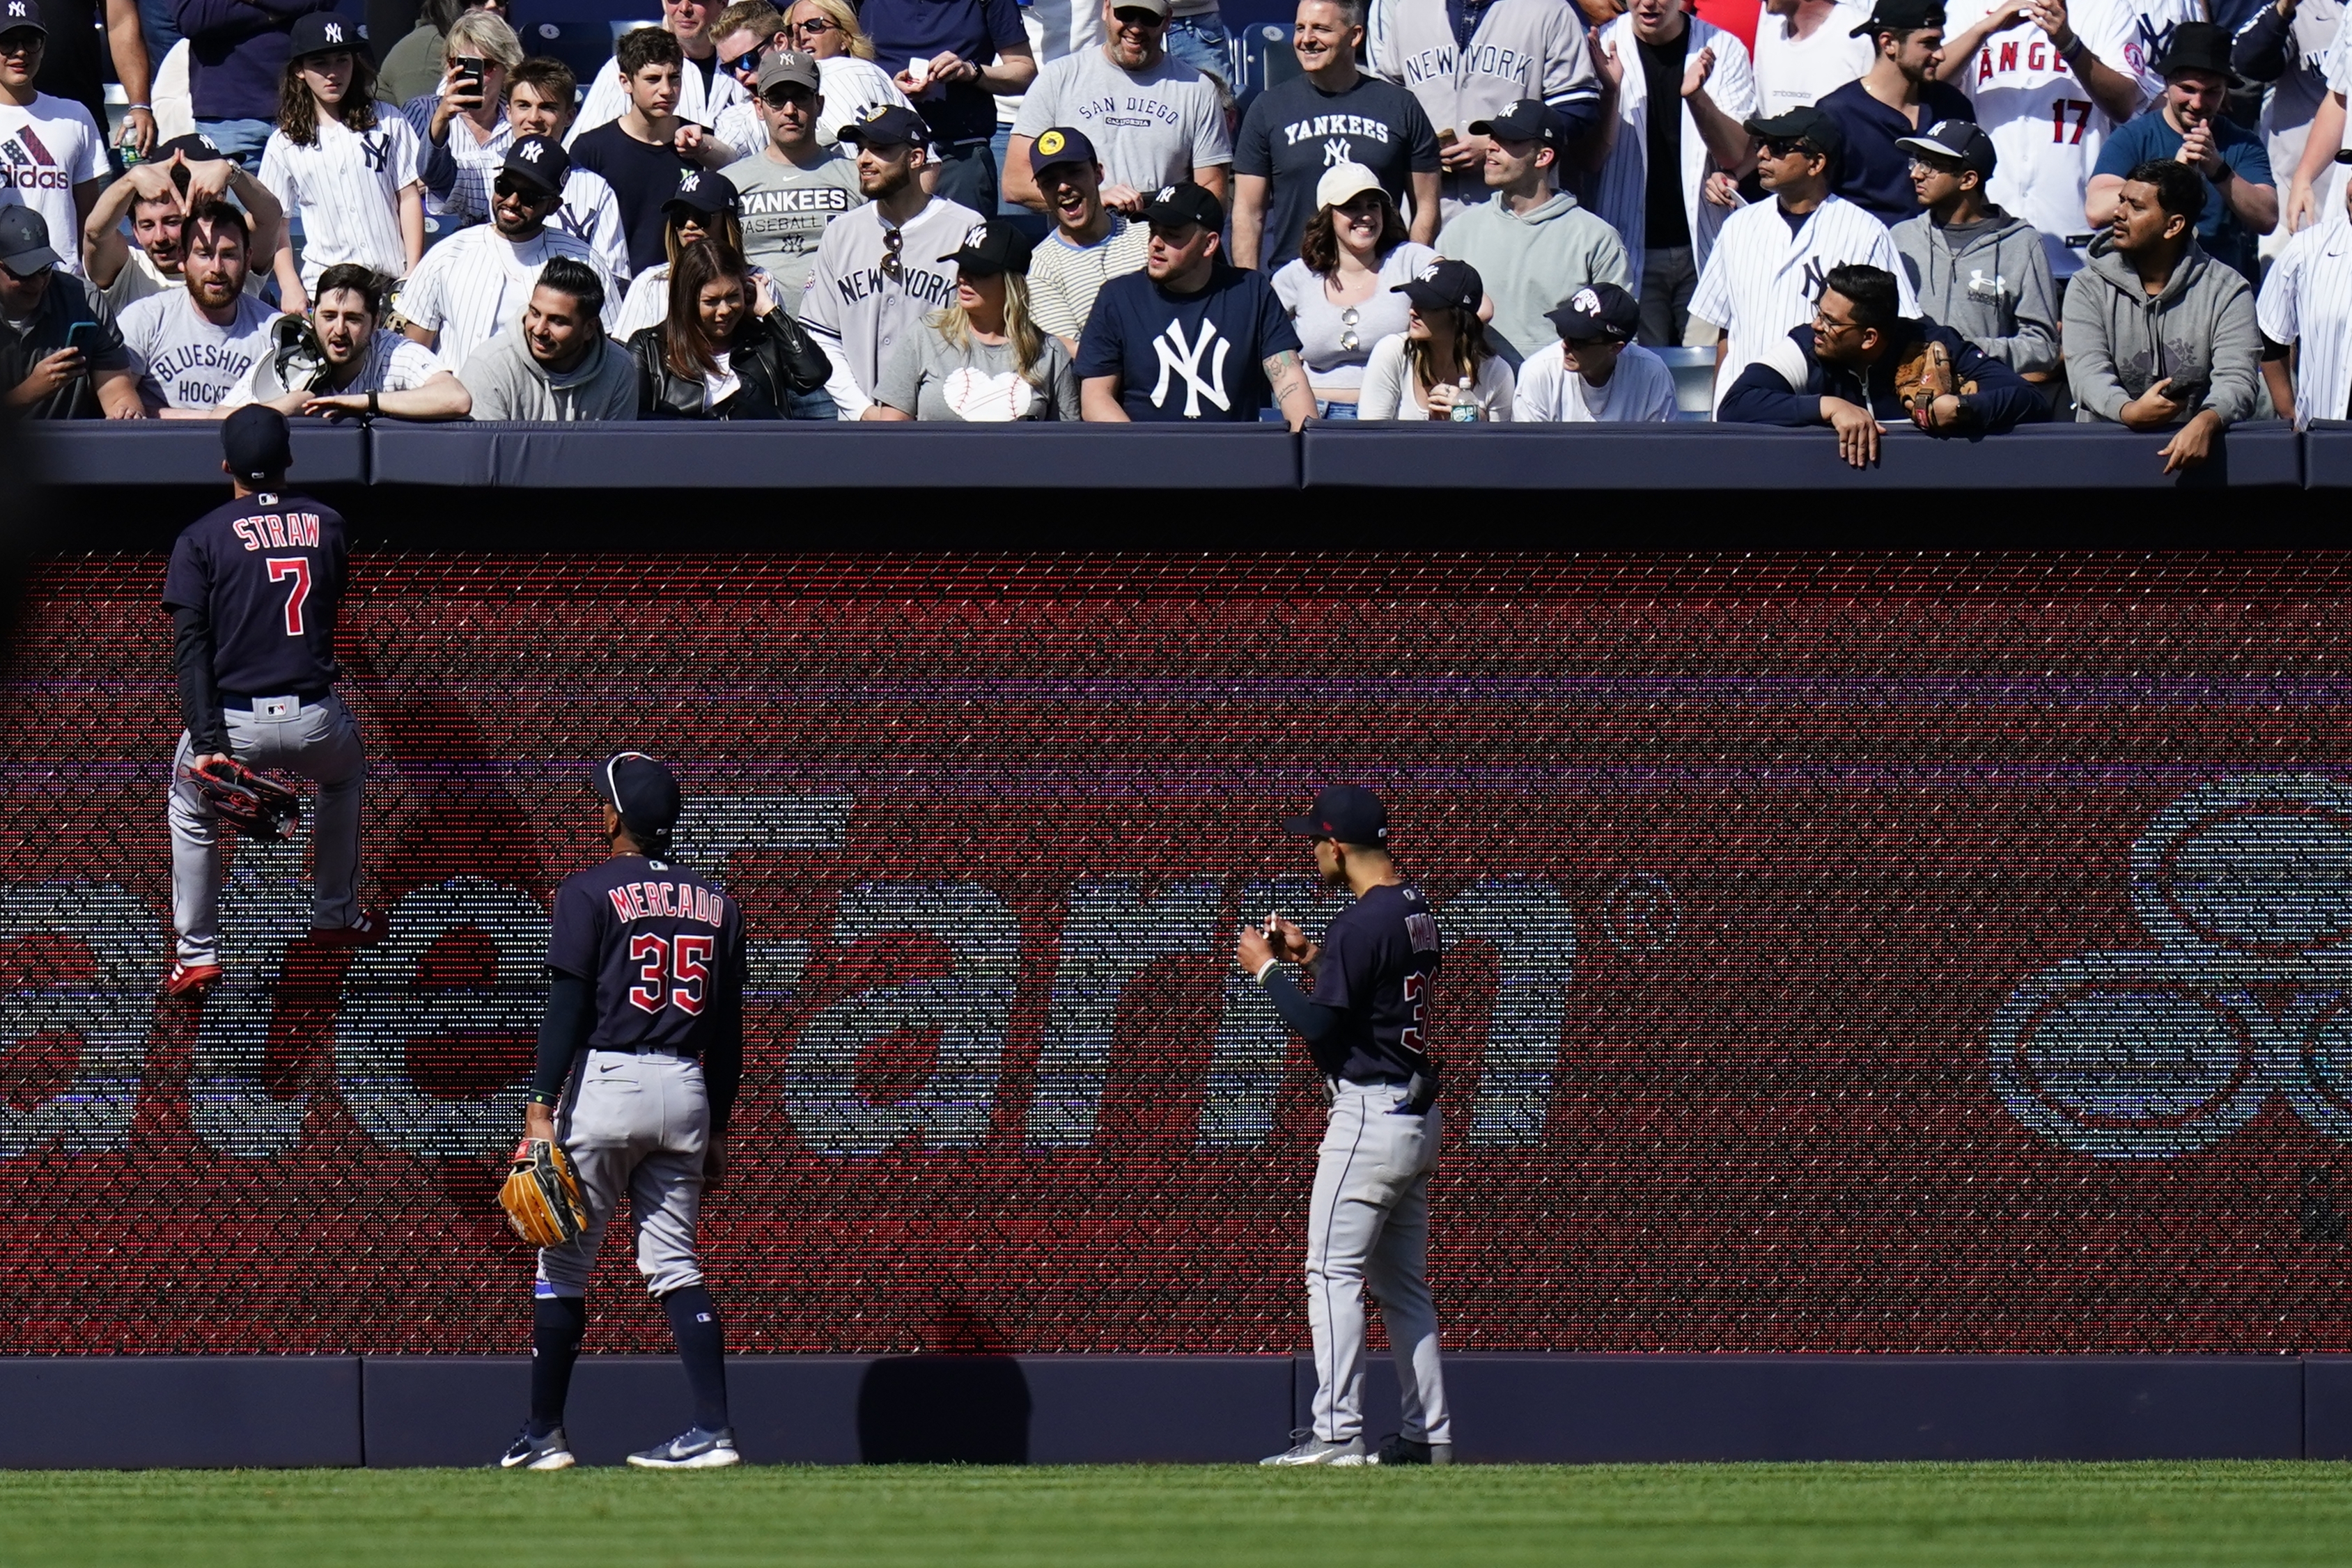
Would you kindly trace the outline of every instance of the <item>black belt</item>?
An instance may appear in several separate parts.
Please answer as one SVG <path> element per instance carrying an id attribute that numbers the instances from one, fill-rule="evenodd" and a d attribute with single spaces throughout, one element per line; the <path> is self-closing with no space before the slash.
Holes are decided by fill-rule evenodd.
<path id="1" fill-rule="evenodd" d="M 316 704 L 331 695 L 331 688 L 318 688 L 254 694 L 218 689 L 216 695 L 225 707 L 236 707 L 251 711 L 266 701 L 290 698 L 303 704 Z"/>
<path id="2" fill-rule="evenodd" d="M 654 1044 L 643 1044 L 632 1046 L 592 1045 L 587 1048 L 592 1052 L 599 1051 L 644 1057 L 653 1057 L 691 1061 L 699 1060 L 699 1051 L 684 1050 Z"/>

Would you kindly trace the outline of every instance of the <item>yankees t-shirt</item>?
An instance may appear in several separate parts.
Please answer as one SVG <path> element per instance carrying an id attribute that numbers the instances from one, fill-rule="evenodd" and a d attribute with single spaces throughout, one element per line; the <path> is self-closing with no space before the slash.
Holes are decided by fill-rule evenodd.
<path id="1" fill-rule="evenodd" d="M 333 649 L 337 614 L 343 590 L 347 550 L 342 519 L 333 509 L 306 497 L 263 492 L 217 507 L 183 531 L 173 545 L 163 597 L 165 607 L 186 607 L 205 613 L 213 632 L 215 679 L 220 690 L 249 695 L 322 695 L 338 676 Z"/>
<path id="2" fill-rule="evenodd" d="M 102 141 L 88 110 L 79 103 L 38 92 L 28 108 L 0 102 L 0 205 L 24 205 L 41 214 L 63 269 L 80 275 L 80 222 L 74 199 L 75 185 L 106 176 L 108 170 Z"/>
<path id="3" fill-rule="evenodd" d="M 1346 93 L 1328 93 L 1303 76 L 1265 91 L 1252 105 L 1234 147 L 1233 172 L 1269 180 L 1259 266 L 1270 274 L 1296 256 L 1303 229 L 1316 214 L 1315 188 L 1327 168 L 1349 161 L 1372 170 L 1401 211 L 1410 214 L 1410 175 L 1441 168 L 1435 133 L 1417 99 L 1397 85 L 1366 75 Z"/>
<path id="4" fill-rule="evenodd" d="M 822 235 L 832 220 L 866 203 L 858 186 L 855 160 L 836 148 L 827 148 L 805 169 L 763 151 L 730 166 L 723 172 L 740 193 L 740 214 L 746 259 L 766 269 L 778 287 L 780 302 L 796 315 Z"/>
<path id="5" fill-rule="evenodd" d="M 1011 133 L 1034 139 L 1054 126 L 1076 127 L 1085 132 L 1099 155 L 1106 184 L 1125 184 L 1146 193 L 1191 178 L 1194 168 L 1231 164 L 1233 153 L 1216 87 L 1204 74 L 1170 55 L 1144 70 L 1131 73 L 1112 63 L 1101 48 L 1090 48 L 1045 65 L 1027 91 Z"/>
<path id="6" fill-rule="evenodd" d="M 374 127 L 357 132 L 328 115 L 318 116 L 315 141 L 307 146 L 296 143 L 281 130 L 272 133 L 265 148 L 257 178 L 290 215 L 298 211 L 305 240 L 300 273 L 306 290 L 329 266 L 362 264 L 387 277 L 400 277 L 408 271 L 405 245 L 398 217 L 400 193 L 421 182 L 418 137 L 406 120 L 381 105 Z"/>
<path id="7" fill-rule="evenodd" d="M 551 972 L 591 982 L 596 989 L 595 1021 L 587 1043 L 592 1050 L 667 1049 L 681 1055 L 700 1057 L 716 1030 L 734 1028 L 743 974 L 743 922 L 740 907 L 730 897 L 686 867 L 640 855 L 616 855 L 565 879 L 553 898 L 547 966 Z"/>
<path id="8" fill-rule="evenodd" d="M 898 342 L 933 312 L 953 303 L 957 265 L 951 258 L 971 229 L 982 222 L 980 214 L 958 203 L 934 197 L 901 229 L 897 267 L 890 267 L 889 225 L 879 206 L 869 204 L 835 219 L 824 232 L 803 293 L 799 321 L 836 362 L 836 374 L 828 387 L 845 418 L 856 418 L 871 401 L 874 389 Z"/>
<path id="9" fill-rule="evenodd" d="M 1171 293 L 1143 271 L 1114 278 L 1100 289 L 1082 340 L 1076 370 L 1080 380 L 1117 375 L 1122 405 L 1132 421 L 1255 421 L 1272 395 L 1261 361 L 1277 352 L 1299 350 L 1300 343 L 1287 312 L 1262 272 L 1236 269 L 1219 260 L 1205 288 L 1190 295 Z"/>
<path id="10" fill-rule="evenodd" d="M 215 325 L 196 308 L 188 292 L 184 288 L 140 299 L 122 312 L 118 322 L 125 343 L 137 358 L 142 376 L 142 394 L 173 408 L 213 408 L 225 403 L 251 373 L 256 363 L 272 352 L 271 326 L 281 313 L 248 294 L 239 294 L 236 317 L 227 326 Z"/>
<path id="11" fill-rule="evenodd" d="M 666 261 L 664 204 L 677 194 L 682 179 L 695 167 L 667 143 L 646 143 L 629 136 L 616 120 L 580 134 L 568 149 L 574 166 L 600 175 L 609 184 L 618 203 L 632 275 Z"/>

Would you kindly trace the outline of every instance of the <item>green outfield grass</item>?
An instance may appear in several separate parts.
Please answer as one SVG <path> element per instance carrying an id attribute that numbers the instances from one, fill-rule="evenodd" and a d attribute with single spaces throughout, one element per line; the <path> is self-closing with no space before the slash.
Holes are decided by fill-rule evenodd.
<path id="1" fill-rule="evenodd" d="M 542 1476 L 471 1471 L 43 1473 L 0 1475 L 0 1564 L 299 1564 L 303 1567 L 625 1564 L 632 1568 L 766 1563 L 947 1565 L 1073 1563 L 1290 1568 L 1495 1564 L 1989 1565 L 2342 1563 L 2352 1562 L 2352 1468 L 2327 1463 L 2104 1465 L 1894 1465 L 1457 1468 L 1449 1471 L 1259 1471 L 1254 1468 L 987 1469 L 761 1469 L 669 1475 L 592 1469 Z"/>

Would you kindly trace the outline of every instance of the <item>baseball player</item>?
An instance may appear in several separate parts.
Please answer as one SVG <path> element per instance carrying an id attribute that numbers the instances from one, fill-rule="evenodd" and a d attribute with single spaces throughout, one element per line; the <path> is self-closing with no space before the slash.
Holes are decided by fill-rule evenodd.
<path id="1" fill-rule="evenodd" d="M 425 249 L 419 137 L 404 118 L 373 99 L 374 68 L 352 24 L 332 11 L 299 16 L 291 27 L 280 123 L 266 145 L 257 176 L 289 214 L 299 213 L 305 246 L 298 273 L 290 236 L 282 238 L 274 263 L 283 304 L 297 314 L 308 308 L 308 291 L 326 267 L 351 261 L 394 277 L 405 277 Z"/>
<path id="2" fill-rule="evenodd" d="M 798 317 L 835 368 L 827 387 L 844 420 L 858 420 L 872 402 L 873 390 L 898 340 L 929 314 L 954 302 L 956 269 L 953 259 L 967 232 L 982 222 L 981 214 L 956 202 L 926 193 L 919 174 L 928 162 L 928 126 L 912 110 L 877 104 L 841 131 L 841 142 L 856 149 L 860 190 L 868 202 L 830 222 L 817 248 Z"/>
<path id="3" fill-rule="evenodd" d="M 400 294 L 399 308 L 413 340 L 436 350 L 444 366 L 460 369 L 478 346 L 518 320 L 544 265 L 551 256 L 568 256 L 594 268 L 606 286 L 608 301 L 614 292 L 603 261 L 589 244 L 547 221 L 562 207 L 570 159 L 560 142 L 548 137 L 528 136 L 514 139 L 492 191 L 492 223 L 465 228 L 429 251 Z"/>
<path id="4" fill-rule="evenodd" d="M 163 417 L 206 417 L 244 384 L 258 361 L 271 352 L 273 326 L 279 313 L 247 291 L 249 235 L 244 213 L 217 199 L 195 202 L 181 225 L 181 271 L 185 286 L 140 299 L 120 313 L 119 328 L 141 367 L 142 399 Z"/>
<path id="5" fill-rule="evenodd" d="M 1452 1444 L 1434 1307 L 1425 1278 L 1429 1185 L 1442 1143 L 1438 1068 L 1431 1053 L 1431 983 L 1443 957 L 1439 928 L 1423 894 L 1407 884 L 1391 855 L 1386 810 L 1370 791 L 1348 785 L 1320 790 L 1308 815 L 1286 821 L 1286 831 L 1310 840 L 1320 879 L 1355 898 L 1328 925 L 1319 945 L 1307 941 L 1297 925 L 1270 913 L 1263 928 L 1244 920 L 1235 962 L 1260 985 L 1286 1023 L 1306 1041 L 1331 1096 L 1310 1202 L 1306 1272 L 1318 1383 L 1310 1427 L 1265 1465 L 1451 1464 Z M 1365 1328 L 1361 1294 L 1368 1281 L 1379 1300 L 1399 1375 L 1403 1429 L 1368 1458 L 1361 1435 Z M 1313 975 L 1313 991 L 1303 991 L 1290 977 L 1290 963 Z"/>
<path id="6" fill-rule="evenodd" d="M 585 1223 L 573 1241 L 540 1250 L 535 1299 L 530 1418 L 499 1463 L 508 1469 L 562 1469 L 573 1462 L 562 1425 L 570 1376 L 587 1325 L 584 1294 L 604 1232 L 625 1194 L 636 1233 L 637 1266 L 669 1320 L 694 1397 L 694 1425 L 677 1437 L 628 1458 L 632 1466 L 664 1469 L 720 1468 L 740 1462 L 728 1417 L 722 1326 L 696 1255 L 701 1195 L 724 1175 L 726 1129 L 740 1080 L 744 928 L 740 906 L 713 884 L 666 858 L 681 797 L 669 768 L 642 752 L 624 751 L 603 763 L 593 779 L 609 858 L 564 880 L 555 894 L 549 957 L 551 986 L 526 1122 L 526 1142 L 557 1143 L 570 1157 L 586 1208 Z"/>
<path id="7" fill-rule="evenodd" d="M 364 758 L 358 725 L 335 694 L 334 632 L 346 577 L 343 520 L 330 507 L 283 489 L 292 454 L 286 417 L 263 404 L 236 410 L 222 424 L 222 439 L 235 498 L 184 529 L 172 550 L 163 599 L 174 626 L 173 654 L 184 730 L 176 748 L 169 806 L 176 956 L 163 989 L 173 998 L 197 995 L 221 978 L 217 916 L 220 869 L 215 811 L 194 774 L 222 771 L 230 763 L 298 772 L 320 784 L 312 845 L 315 888 L 310 940 L 327 946 L 369 946 L 383 938 L 389 923 L 358 904 L 359 831 Z"/>
<path id="8" fill-rule="evenodd" d="M 2271 357 L 2267 349 L 2262 368 L 2276 408 L 2302 430 L 2315 419 L 2352 418 L 2352 221 L 2315 224 L 2292 236 L 2263 283 L 2257 304 L 2257 322 L 2268 344 L 2294 345 L 2292 385 L 2285 356 Z M 2337 154 L 2338 162 L 2352 162 L 2352 151 Z M 2347 206 L 2352 206 L 2352 183 L 2346 184 Z"/>
<path id="9" fill-rule="evenodd" d="M 1831 268 L 1844 263 L 1862 263 L 1896 274 L 1903 317 L 1918 315 L 1916 301 L 1886 227 L 1867 211 L 1831 193 L 1832 172 L 1843 144 L 1837 122 L 1816 106 L 1747 120 L 1745 129 L 1761 142 L 1757 172 L 1773 200 L 1743 207 L 1724 223 L 1690 303 L 1691 318 L 1720 327 L 1714 396 L 1717 405 L 1746 365 L 1770 351 L 1793 329 L 1810 322 Z"/>
<path id="10" fill-rule="evenodd" d="M 109 172 L 103 141 L 89 110 L 81 104 L 39 91 L 35 84 L 47 57 L 47 37 L 41 0 L 0 0 L 0 205 L 26 205 L 41 214 L 49 234 L 63 244 L 58 266 L 78 275 L 82 271 L 78 247 L 70 244 L 106 184 Z"/>

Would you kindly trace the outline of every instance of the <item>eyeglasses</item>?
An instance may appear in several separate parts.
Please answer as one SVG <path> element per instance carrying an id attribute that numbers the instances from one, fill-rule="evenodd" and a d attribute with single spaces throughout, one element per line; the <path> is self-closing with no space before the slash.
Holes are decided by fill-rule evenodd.
<path id="1" fill-rule="evenodd" d="M 1339 339 L 1339 346 L 1343 351 L 1354 351 L 1360 347 L 1360 338 L 1357 329 L 1360 324 L 1360 312 L 1357 307 L 1349 306 L 1340 312 L 1342 329 Z"/>
<path id="2" fill-rule="evenodd" d="M 730 60 L 723 59 L 719 62 L 722 68 L 731 74 L 743 77 L 756 72 L 769 46 L 764 43 L 757 44 L 745 53 Z"/>
<path id="3" fill-rule="evenodd" d="M 899 281 L 903 275 L 903 259 L 904 232 L 898 228 L 886 228 L 883 235 L 886 253 L 880 269 L 885 277 L 895 282 Z"/>
<path id="4" fill-rule="evenodd" d="M 829 18 L 819 16 L 789 25 L 789 30 L 802 37 L 820 37 L 825 32 L 838 29 L 838 24 Z"/>
<path id="5" fill-rule="evenodd" d="M 1816 309 L 1811 325 L 1816 329 L 1833 333 L 1854 329 L 1859 325 L 1852 321 L 1843 321 L 1828 317 L 1824 311 Z"/>

